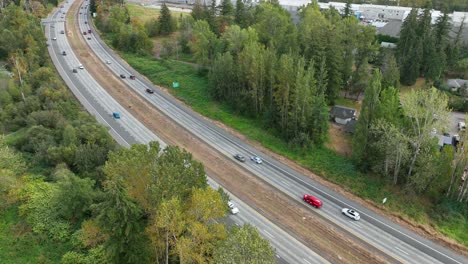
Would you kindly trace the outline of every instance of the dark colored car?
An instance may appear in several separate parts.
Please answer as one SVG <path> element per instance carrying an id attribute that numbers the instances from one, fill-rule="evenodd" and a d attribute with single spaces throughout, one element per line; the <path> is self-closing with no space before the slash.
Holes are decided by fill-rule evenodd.
<path id="1" fill-rule="evenodd" d="M 72 71 L 73 73 L 77 73 L 78 72 L 77 69 L 73 69 Z"/>
<path id="2" fill-rule="evenodd" d="M 309 204 L 317 208 L 320 208 L 322 206 L 322 202 L 317 198 L 313 196 L 306 194 L 303 196 L 303 200 Z"/>
<path id="3" fill-rule="evenodd" d="M 120 76 L 123 80 L 124 79 L 127 77 L 123 74 L 120 74 Z"/>
<path id="4" fill-rule="evenodd" d="M 132 80 L 135 80 L 137 78 L 133 75 L 131 75 L 128 77 Z"/>
<path id="5" fill-rule="evenodd" d="M 87 32 L 83 32 L 83 35 L 87 35 Z"/>
<path id="6" fill-rule="evenodd" d="M 91 37 L 87 37 L 88 40 L 91 40 Z"/>
<path id="7" fill-rule="evenodd" d="M 67 54 L 66 51 L 63 51 L 62 54 L 64 56 L 68 55 Z"/>
<path id="8" fill-rule="evenodd" d="M 242 162 L 245 162 L 246 158 L 245 160 L 245 157 L 239 154 L 235 154 L 234 157 L 236 159 Z"/>
<path id="9" fill-rule="evenodd" d="M 92 32 L 91 29 L 88 29 L 88 33 L 91 33 Z"/>
<path id="10" fill-rule="evenodd" d="M 155 92 L 153 90 L 148 88 L 147 90 L 146 88 L 146 92 L 150 94 L 153 94 Z"/>

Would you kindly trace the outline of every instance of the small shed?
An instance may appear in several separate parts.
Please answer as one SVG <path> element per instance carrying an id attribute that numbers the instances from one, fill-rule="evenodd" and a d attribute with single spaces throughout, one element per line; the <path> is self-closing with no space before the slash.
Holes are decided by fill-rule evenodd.
<path id="1" fill-rule="evenodd" d="M 345 125 L 352 120 L 356 118 L 356 111 L 355 109 L 337 105 L 334 105 L 332 109 L 330 114 L 333 121 L 339 124 Z"/>

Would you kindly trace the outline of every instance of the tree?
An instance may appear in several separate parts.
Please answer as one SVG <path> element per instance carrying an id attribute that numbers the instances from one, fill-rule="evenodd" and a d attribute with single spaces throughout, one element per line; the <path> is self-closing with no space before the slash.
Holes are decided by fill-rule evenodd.
<path id="1" fill-rule="evenodd" d="M 161 7 L 161 10 L 160 15 L 158 20 L 159 24 L 159 30 L 160 34 L 164 34 L 163 35 L 171 33 L 174 31 L 174 25 L 172 21 L 171 13 L 169 9 L 164 2 Z"/>
<path id="2" fill-rule="evenodd" d="M 358 119 L 355 133 L 353 137 L 353 157 L 357 163 L 359 165 L 364 168 L 367 168 L 369 164 L 368 162 L 370 153 L 367 151 L 370 143 L 369 140 L 369 130 L 371 126 L 374 121 L 376 110 L 379 106 L 380 101 L 379 99 L 381 88 L 381 75 L 379 70 L 376 70 L 373 75 L 369 85 L 366 89 L 362 103 L 361 112 Z"/>
<path id="3" fill-rule="evenodd" d="M 457 187 L 461 187 L 461 183 L 463 183 L 462 178 L 465 177 L 465 169 L 468 162 L 468 147 L 467 149 L 468 143 L 468 135 L 464 130 L 459 133 L 460 138 L 458 144 L 456 145 L 456 149 L 453 160 L 451 163 L 451 168 L 450 181 L 446 192 L 446 196 L 456 200 Z M 458 188 L 459 193 L 458 196 L 460 196 L 460 193 L 463 192 L 463 188 Z M 465 122 L 468 122 L 468 121 L 465 117 Z"/>
<path id="4" fill-rule="evenodd" d="M 206 17 L 205 11 L 201 3 L 201 0 L 196 0 L 194 4 L 192 9 L 191 16 L 196 20 L 202 20 L 206 18 L 205 15 Z"/>
<path id="5" fill-rule="evenodd" d="M 418 26 L 417 9 L 412 9 L 410 13 L 405 20 L 402 25 L 400 33 L 400 38 L 398 43 L 396 52 L 398 61 L 400 68 L 400 72 L 401 82 L 406 85 L 410 85 L 414 84 L 416 80 L 419 75 L 419 69 L 421 62 L 421 48 L 422 48 L 420 40 L 418 38 Z"/>
<path id="6" fill-rule="evenodd" d="M 234 8 L 231 0 L 222 0 L 220 8 L 221 9 L 220 14 L 223 16 L 233 16 L 234 14 Z"/>
<path id="7" fill-rule="evenodd" d="M 384 63 L 381 68 L 382 74 L 382 89 L 384 90 L 390 87 L 395 87 L 393 88 L 399 89 L 400 81 L 400 74 L 398 66 L 395 58 L 393 54 L 390 54 L 386 56 Z"/>
<path id="8" fill-rule="evenodd" d="M 408 179 L 412 177 L 416 161 L 424 145 L 429 143 L 432 137 L 431 132 L 433 128 L 440 130 L 446 126 L 445 122 L 450 119 L 447 104 L 448 100 L 446 95 L 438 91 L 434 88 L 429 88 L 431 89 L 413 91 L 402 99 L 403 108 L 409 127 L 408 126 L 410 141 L 412 144 L 411 155 L 411 159 L 407 175 Z"/>
<path id="9" fill-rule="evenodd" d="M 267 240 L 263 239 L 255 228 L 248 224 L 241 227 L 232 227 L 226 240 L 223 241 L 215 250 L 213 258 L 215 263 L 225 264 L 244 263 L 276 263 L 275 256 L 275 252 Z"/>
<path id="10" fill-rule="evenodd" d="M 369 68 L 367 60 L 367 58 L 364 58 L 361 62 L 356 65 L 356 70 L 353 72 L 351 80 L 351 93 L 355 95 L 357 100 L 365 89 L 369 86 L 369 81 L 370 77 Z"/>
<path id="11" fill-rule="evenodd" d="M 235 16 L 235 20 L 234 20 L 236 24 L 243 28 L 246 28 L 247 22 L 245 6 L 243 0 L 236 0 Z"/>
<path id="12" fill-rule="evenodd" d="M 344 18 L 349 17 L 354 15 L 353 12 L 351 5 L 352 4 L 352 0 L 347 0 L 346 3 L 343 13 L 343 16 Z"/>
<path id="13" fill-rule="evenodd" d="M 209 24 L 203 20 L 199 20 L 194 23 L 193 29 L 193 38 L 190 44 L 190 47 L 196 59 L 198 64 L 205 66 L 209 65 L 214 59 L 219 49 L 219 41 L 217 37 L 211 30 Z"/>
<path id="14" fill-rule="evenodd" d="M 102 202 L 94 206 L 94 209 L 97 214 L 96 219 L 99 226 L 108 236 L 108 240 L 104 244 L 104 248 L 109 259 L 114 263 L 146 263 L 148 260 L 148 256 L 146 244 L 147 242 L 143 230 L 144 226 L 142 221 L 143 211 L 139 205 L 133 200 L 129 196 L 124 186 L 122 177 L 107 180 L 104 184 L 105 197 Z"/>

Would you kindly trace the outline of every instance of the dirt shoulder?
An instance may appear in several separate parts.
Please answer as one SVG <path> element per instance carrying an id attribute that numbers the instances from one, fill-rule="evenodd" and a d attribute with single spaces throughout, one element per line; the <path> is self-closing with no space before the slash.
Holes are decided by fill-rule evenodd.
<path id="1" fill-rule="evenodd" d="M 333 262 L 348 263 L 384 263 L 388 261 L 377 254 L 367 245 L 350 237 L 300 205 L 238 166 L 230 160 L 184 129 L 156 109 L 144 99 L 132 91 L 99 60 L 88 46 L 82 36 L 75 19 L 73 25 L 68 25 L 68 30 L 72 32 L 68 37 L 71 45 L 79 59 L 90 73 L 107 92 L 113 96 L 122 106 L 126 106 L 128 111 L 168 144 L 173 144 L 185 149 L 193 154 L 194 158 L 204 163 L 208 174 L 213 177 L 228 190 L 248 203 L 272 221 L 277 223 L 289 232 L 303 241 L 312 248 L 317 250 L 323 256 Z M 282 161 L 315 179 L 327 183 L 331 186 L 336 187 L 323 180 L 294 163 L 267 150 L 254 142 L 250 142 L 264 152 Z M 76 2 L 68 13 L 71 15 L 76 14 L 80 3 Z M 246 138 L 232 130 L 227 130 L 241 138 Z"/>

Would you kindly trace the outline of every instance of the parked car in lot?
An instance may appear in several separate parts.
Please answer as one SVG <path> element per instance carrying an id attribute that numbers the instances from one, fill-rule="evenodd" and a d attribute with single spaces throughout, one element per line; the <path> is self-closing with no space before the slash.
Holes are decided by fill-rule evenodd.
<path id="1" fill-rule="evenodd" d="M 228 205 L 230 209 L 231 214 L 235 215 L 236 214 L 240 211 L 239 210 L 234 204 L 232 201 L 228 201 Z"/>
<path id="2" fill-rule="evenodd" d="M 124 74 L 120 74 L 120 78 L 125 79 L 126 77 Z"/>
<path id="3" fill-rule="evenodd" d="M 459 131 L 464 131 L 466 129 L 466 125 L 465 122 L 458 122 L 458 125 L 457 126 Z"/>
<path id="4" fill-rule="evenodd" d="M 147 93 L 152 94 L 155 92 L 151 89 L 147 88 L 146 91 Z"/>
<path id="5" fill-rule="evenodd" d="M 120 114 L 116 112 L 112 112 L 114 113 L 112 114 L 115 119 L 120 119 Z"/>
<path id="6" fill-rule="evenodd" d="M 234 157 L 236 159 L 242 162 L 245 162 L 246 158 L 245 160 L 245 157 L 239 154 L 235 154 Z"/>
<path id="7" fill-rule="evenodd" d="M 321 208 L 322 206 L 322 202 L 317 198 L 313 196 L 306 194 L 303 196 L 303 200 L 309 204 L 317 208 Z"/>
<path id="8" fill-rule="evenodd" d="M 359 213 L 352 209 L 344 208 L 343 207 L 342 212 L 343 214 L 352 219 L 356 221 L 357 221 L 361 218 L 360 217 Z"/>
<path id="9" fill-rule="evenodd" d="M 263 162 L 261 158 L 257 156 L 252 156 L 250 159 L 254 162 L 258 164 L 261 164 Z"/>

